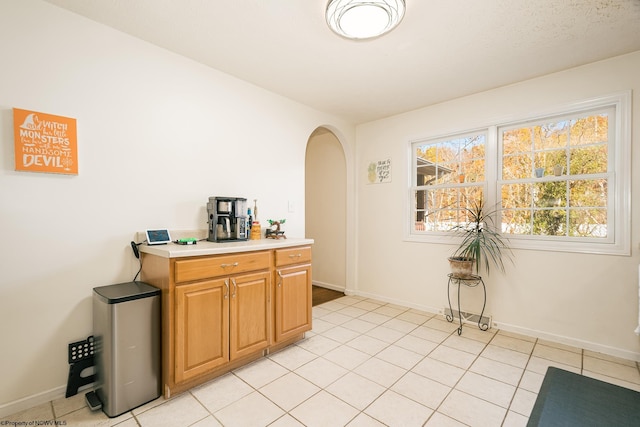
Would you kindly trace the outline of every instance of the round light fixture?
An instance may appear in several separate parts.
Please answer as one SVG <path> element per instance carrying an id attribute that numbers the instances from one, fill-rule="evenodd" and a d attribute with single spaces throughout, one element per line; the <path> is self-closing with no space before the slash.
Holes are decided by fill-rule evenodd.
<path id="1" fill-rule="evenodd" d="M 357 0 L 329 0 L 326 10 L 326 19 L 329 26 L 336 34 L 351 39 L 368 39 L 380 36 L 394 29 L 400 22 L 404 16 L 405 8 L 405 0 L 373 0 L 369 1 Z"/>

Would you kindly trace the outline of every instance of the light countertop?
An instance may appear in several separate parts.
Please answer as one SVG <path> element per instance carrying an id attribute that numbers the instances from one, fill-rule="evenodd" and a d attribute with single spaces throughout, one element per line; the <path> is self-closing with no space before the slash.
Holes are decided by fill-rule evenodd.
<path id="1" fill-rule="evenodd" d="M 310 245 L 314 243 L 314 239 L 298 238 L 276 239 L 265 239 L 257 240 L 235 241 L 220 243 L 205 241 L 199 241 L 194 245 L 180 245 L 175 243 L 171 243 L 163 245 L 151 245 L 143 244 L 139 246 L 139 251 L 145 253 L 167 258 L 173 258 L 197 256 L 208 255 L 217 255 L 244 252 L 266 250 L 291 247 L 305 245 Z"/>

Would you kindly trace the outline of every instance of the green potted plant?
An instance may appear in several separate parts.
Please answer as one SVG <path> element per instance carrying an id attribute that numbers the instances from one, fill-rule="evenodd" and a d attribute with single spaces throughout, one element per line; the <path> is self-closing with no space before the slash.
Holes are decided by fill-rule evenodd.
<path id="1" fill-rule="evenodd" d="M 512 254 L 507 242 L 501 235 L 500 227 L 495 224 L 495 217 L 496 209 L 488 209 L 481 197 L 479 200 L 470 202 L 464 209 L 466 213 L 467 221 L 452 228 L 456 237 L 460 237 L 461 241 L 449 260 L 454 277 L 463 278 L 472 276 L 475 263 L 475 274 L 479 273 L 480 265 L 484 265 L 485 270 L 489 273 L 491 265 L 498 267 L 503 273 L 505 269 L 503 258 L 511 258 Z"/>

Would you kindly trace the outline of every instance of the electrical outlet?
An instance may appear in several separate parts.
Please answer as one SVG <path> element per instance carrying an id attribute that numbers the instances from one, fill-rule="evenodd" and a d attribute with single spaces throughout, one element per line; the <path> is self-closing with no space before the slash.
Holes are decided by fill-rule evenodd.
<path id="1" fill-rule="evenodd" d="M 289 200 L 288 203 L 288 212 L 290 213 L 294 213 L 295 211 L 295 202 L 291 200 Z"/>

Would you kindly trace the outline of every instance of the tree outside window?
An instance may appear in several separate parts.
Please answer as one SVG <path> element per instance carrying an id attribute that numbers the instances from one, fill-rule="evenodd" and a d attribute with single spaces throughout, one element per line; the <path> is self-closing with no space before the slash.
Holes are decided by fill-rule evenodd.
<path id="1" fill-rule="evenodd" d="M 465 208 L 483 198 L 485 183 L 485 155 L 486 133 L 478 133 L 439 141 L 428 141 L 415 146 L 415 174 L 416 183 L 415 192 L 414 231 L 444 231 L 449 230 L 456 225 L 467 222 L 467 212 Z"/>
<path id="2" fill-rule="evenodd" d="M 502 151 L 502 178 L 500 189 L 502 204 L 502 227 L 505 234 L 516 235 L 581 237 L 604 238 L 608 237 L 608 180 L 609 113 L 605 112 L 594 113 L 515 127 L 499 129 Z"/>
<path id="3" fill-rule="evenodd" d="M 448 234 L 454 227 L 470 223 L 464 208 L 481 200 L 498 208 L 496 219 L 511 247 L 630 255 L 630 195 L 631 94 L 629 91 L 578 103 L 561 111 L 528 119 L 490 126 L 484 129 L 430 139 L 411 141 L 412 179 L 410 191 L 410 221 L 407 240 L 448 243 Z"/>

